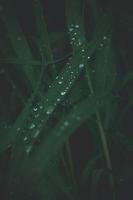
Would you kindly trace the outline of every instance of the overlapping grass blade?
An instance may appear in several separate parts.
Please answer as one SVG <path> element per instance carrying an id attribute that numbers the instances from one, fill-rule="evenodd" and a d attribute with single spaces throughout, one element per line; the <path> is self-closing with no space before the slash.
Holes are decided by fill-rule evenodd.
<path id="1" fill-rule="evenodd" d="M 82 173 L 81 178 L 81 184 L 85 184 L 86 182 L 90 181 L 90 179 L 92 172 L 96 167 L 97 160 L 98 161 L 101 157 L 101 155 L 96 155 L 92 157 L 88 162 L 85 167 L 85 168 Z"/>
<path id="2" fill-rule="evenodd" d="M 3 139 L 1 140 L 0 147 L 0 152 L 4 150 L 9 146 L 13 146 L 16 141 L 17 141 L 20 136 L 19 134 L 23 129 L 25 125 L 26 120 L 27 122 L 27 117 L 28 119 L 30 112 L 31 114 L 32 106 L 33 102 L 38 92 L 39 86 L 40 88 L 40 83 L 42 78 L 43 72 L 43 65 L 42 67 L 42 73 L 40 75 L 40 79 L 39 77 L 38 83 L 34 91 L 34 92 L 27 102 L 22 112 L 12 127 L 11 126 L 9 130 L 7 130 L 6 134 L 3 135 Z"/>
<path id="3" fill-rule="evenodd" d="M 36 23 L 38 39 L 39 39 L 39 45 L 38 45 L 40 49 L 45 56 L 46 63 L 47 61 L 52 62 L 53 62 L 53 64 L 50 66 L 49 66 L 51 69 L 51 77 L 56 75 L 56 70 L 54 62 L 53 61 L 53 56 L 52 51 L 50 46 L 50 42 L 47 28 L 44 17 L 43 12 L 43 11 L 40 1 L 33 1 L 33 5 Z"/>
<path id="4" fill-rule="evenodd" d="M 3 20 L 7 31 L 7 34 L 10 40 L 10 42 L 15 53 L 19 59 L 21 59 L 32 60 L 33 58 L 29 45 L 26 38 L 25 37 L 24 33 L 22 31 L 16 16 L 15 16 L 13 8 L 11 4 L 9 2 L 9 4 L 6 11 L 2 17 Z M 34 71 L 34 69 L 32 65 L 22 65 L 21 67 L 24 71 L 27 77 L 30 82 L 30 84 L 34 87 L 36 83 Z"/>

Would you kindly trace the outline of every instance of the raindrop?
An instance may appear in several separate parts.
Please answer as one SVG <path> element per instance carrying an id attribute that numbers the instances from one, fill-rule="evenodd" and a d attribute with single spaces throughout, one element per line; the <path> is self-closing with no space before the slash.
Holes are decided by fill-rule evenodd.
<path id="1" fill-rule="evenodd" d="M 92 57 L 89 56 L 86 58 L 90 59 Z"/>

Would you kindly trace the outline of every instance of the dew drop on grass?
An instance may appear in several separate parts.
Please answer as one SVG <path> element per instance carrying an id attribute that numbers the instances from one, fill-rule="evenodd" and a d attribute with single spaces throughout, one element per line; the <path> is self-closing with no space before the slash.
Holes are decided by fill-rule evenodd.
<path id="1" fill-rule="evenodd" d="M 60 84 L 62 84 L 62 81 L 57 82 Z"/>
<path id="2" fill-rule="evenodd" d="M 79 64 L 79 68 L 83 68 L 84 66 L 84 64 Z"/>
<path id="3" fill-rule="evenodd" d="M 53 107 L 49 107 L 46 112 L 46 114 L 50 115 L 52 113 L 54 109 Z"/>
<path id="4" fill-rule="evenodd" d="M 29 154 L 32 148 L 31 144 L 30 146 L 28 146 L 27 150 L 26 148 L 26 153 Z"/>
<path id="5" fill-rule="evenodd" d="M 24 140 L 25 141 L 29 140 L 28 139 L 25 135 Z"/>
<path id="6" fill-rule="evenodd" d="M 43 106 L 41 105 L 38 107 L 41 109 L 43 109 Z"/>
<path id="7" fill-rule="evenodd" d="M 30 129 L 36 128 L 35 127 L 35 125 L 36 124 L 32 123 L 29 128 Z"/>
<path id="8" fill-rule="evenodd" d="M 66 94 L 65 90 L 64 92 L 61 92 L 61 94 L 62 96 Z"/>
<path id="9" fill-rule="evenodd" d="M 102 38 L 105 40 L 108 38 L 105 36 Z"/>
<path id="10" fill-rule="evenodd" d="M 73 28 L 69 28 L 69 30 L 71 33 L 74 29 Z"/>
<path id="11" fill-rule="evenodd" d="M 33 108 L 33 109 L 36 113 L 37 109 L 37 108 Z"/>
<path id="12" fill-rule="evenodd" d="M 64 123 L 64 126 L 68 126 L 69 124 L 68 120 L 67 122 L 66 120 Z"/>
<path id="13" fill-rule="evenodd" d="M 57 102 L 60 102 L 60 98 L 57 98 Z"/>
<path id="14" fill-rule="evenodd" d="M 39 135 L 40 131 L 38 130 L 37 129 L 33 136 L 33 138 L 35 138 Z"/>
<path id="15" fill-rule="evenodd" d="M 21 129 L 19 126 L 17 129 L 18 133 Z"/>
<path id="16" fill-rule="evenodd" d="M 79 28 L 79 25 L 75 25 L 75 28 Z"/>

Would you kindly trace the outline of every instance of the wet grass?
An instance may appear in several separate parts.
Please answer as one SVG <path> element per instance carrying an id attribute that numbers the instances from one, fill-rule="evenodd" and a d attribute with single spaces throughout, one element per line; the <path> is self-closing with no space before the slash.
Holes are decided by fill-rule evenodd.
<path id="1" fill-rule="evenodd" d="M 3 3 L 0 8 L 0 22 L 1 26 L 0 35 L 0 81 L 1 85 L 0 108 L 1 112 L 0 121 L 0 196 L 3 200 L 14 199 L 35 199 L 44 200 L 65 199 L 78 200 L 82 199 L 99 200 L 105 199 L 117 200 L 122 199 L 123 189 L 125 185 L 131 186 L 133 175 L 132 169 L 133 165 L 132 155 L 133 149 L 133 139 L 131 133 L 132 125 L 130 122 L 132 116 L 133 100 L 132 86 L 133 78 L 132 61 L 129 48 L 125 47 L 122 41 L 122 35 L 119 39 L 118 34 L 121 30 L 126 32 L 124 37 L 131 34 L 132 30 L 132 16 L 125 15 L 117 16 L 117 10 L 104 9 L 100 9 L 100 5 L 94 1 L 66 0 L 64 5 L 65 11 L 65 20 L 63 29 L 58 31 L 50 31 L 45 17 L 42 4 L 39 0 L 33 0 L 30 6 L 32 13 L 34 30 L 32 34 L 27 34 L 20 22 L 21 21 L 16 12 L 15 5 L 9 1 Z M 115 17 L 111 13 L 115 12 Z"/>

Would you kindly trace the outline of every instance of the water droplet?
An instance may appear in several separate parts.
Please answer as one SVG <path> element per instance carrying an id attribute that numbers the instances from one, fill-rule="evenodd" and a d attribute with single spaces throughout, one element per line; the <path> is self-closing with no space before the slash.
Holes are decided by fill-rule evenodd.
<path id="1" fill-rule="evenodd" d="M 32 148 L 31 144 L 26 150 L 26 153 L 29 154 Z"/>
<path id="2" fill-rule="evenodd" d="M 102 44 L 101 42 L 100 47 L 103 47 L 103 43 Z"/>
<path id="3" fill-rule="evenodd" d="M 92 57 L 89 56 L 86 58 L 90 59 Z"/>
<path id="4" fill-rule="evenodd" d="M 69 30 L 71 33 L 74 29 L 73 28 L 69 28 Z"/>
<path id="5" fill-rule="evenodd" d="M 105 36 L 102 38 L 105 40 L 108 38 Z"/>
<path id="6" fill-rule="evenodd" d="M 41 109 L 43 109 L 43 106 L 41 105 L 38 107 Z"/>
<path id="7" fill-rule="evenodd" d="M 35 138 L 39 135 L 40 131 L 38 130 L 37 129 L 33 136 L 33 138 Z"/>
<path id="8" fill-rule="evenodd" d="M 62 84 L 62 81 L 57 82 L 60 84 Z"/>
<path id="9" fill-rule="evenodd" d="M 61 94 L 62 96 L 66 94 L 66 92 L 61 92 Z"/>
<path id="10" fill-rule="evenodd" d="M 29 128 L 31 129 L 35 128 L 35 124 L 33 122 Z"/>
<path id="11" fill-rule="evenodd" d="M 22 129 L 19 127 L 18 126 L 17 131 L 20 131 Z"/>
<path id="12" fill-rule="evenodd" d="M 79 64 L 79 68 L 83 68 L 84 66 L 84 64 Z"/>
<path id="13" fill-rule="evenodd" d="M 46 112 L 47 115 L 48 113 L 48 115 L 52 113 L 54 109 L 53 107 L 49 107 Z"/>
<path id="14" fill-rule="evenodd" d="M 75 28 L 79 28 L 79 25 L 75 25 Z"/>
<path id="15" fill-rule="evenodd" d="M 24 140 L 25 141 L 29 140 L 28 139 L 25 135 Z"/>
<path id="16" fill-rule="evenodd" d="M 33 109 L 36 113 L 37 109 L 37 108 L 33 108 Z"/>
<path id="17" fill-rule="evenodd" d="M 68 120 L 67 122 L 66 120 L 64 123 L 65 126 L 68 126 L 69 124 Z"/>
<path id="18" fill-rule="evenodd" d="M 57 98 L 57 102 L 61 101 L 60 100 L 60 98 Z"/>

